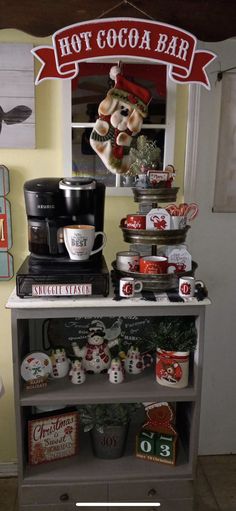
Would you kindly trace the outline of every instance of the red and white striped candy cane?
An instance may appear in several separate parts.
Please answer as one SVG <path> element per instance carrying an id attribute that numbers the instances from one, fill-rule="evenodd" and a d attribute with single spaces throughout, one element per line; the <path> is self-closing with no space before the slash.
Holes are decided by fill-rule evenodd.
<path id="1" fill-rule="evenodd" d="M 165 208 L 168 213 L 172 216 L 179 216 L 179 210 L 178 206 L 174 204 L 171 204 L 169 205 Z"/>
<path id="2" fill-rule="evenodd" d="M 192 203 L 188 205 L 187 206 L 185 214 L 187 218 L 187 221 L 191 221 L 195 219 L 199 211 L 199 209 L 196 203 Z"/>

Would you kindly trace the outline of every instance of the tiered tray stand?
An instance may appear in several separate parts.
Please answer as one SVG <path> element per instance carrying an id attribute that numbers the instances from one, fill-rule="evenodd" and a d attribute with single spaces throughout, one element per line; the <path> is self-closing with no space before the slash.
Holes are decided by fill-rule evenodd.
<path id="1" fill-rule="evenodd" d="M 132 247 L 136 245 L 151 245 L 151 251 L 152 255 L 157 255 L 158 249 L 162 246 L 173 245 L 178 245 L 185 242 L 188 230 L 191 228 L 188 224 L 184 229 L 159 231 L 153 230 L 145 230 L 129 229 L 120 224 L 123 234 L 124 241 L 132 244 Z M 119 277 L 124 276 L 132 276 L 142 281 L 143 285 L 143 290 L 152 291 L 163 291 L 176 288 L 178 287 L 178 280 L 180 276 L 187 275 L 194 275 L 198 263 L 193 262 L 191 271 L 156 275 L 152 274 L 143 274 L 139 272 L 124 272 L 117 269 L 115 261 L 112 265 L 115 272 Z M 144 209 L 148 210 L 158 207 L 159 203 L 175 202 L 179 188 L 174 187 L 172 188 L 144 188 L 134 187 L 132 189 L 134 197 L 134 201 L 139 203 L 140 214 Z"/>

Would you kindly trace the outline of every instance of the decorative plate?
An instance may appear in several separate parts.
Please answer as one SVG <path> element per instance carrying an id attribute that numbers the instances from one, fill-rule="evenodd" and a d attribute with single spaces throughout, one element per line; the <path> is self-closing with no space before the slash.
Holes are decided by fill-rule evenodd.
<path id="1" fill-rule="evenodd" d="M 52 370 L 52 366 L 51 361 L 49 356 L 43 352 L 32 352 L 27 355 L 23 360 L 21 366 L 21 374 L 22 378 L 26 381 L 33 380 L 39 378 L 43 378 L 47 377 L 51 374 Z"/>

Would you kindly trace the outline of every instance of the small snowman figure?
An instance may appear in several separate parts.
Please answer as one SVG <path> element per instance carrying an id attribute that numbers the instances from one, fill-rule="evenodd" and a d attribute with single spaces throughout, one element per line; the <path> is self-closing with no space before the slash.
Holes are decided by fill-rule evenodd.
<path id="1" fill-rule="evenodd" d="M 113 341 L 109 342 L 105 340 L 105 326 L 103 322 L 99 320 L 93 320 L 90 325 L 89 330 L 88 337 L 86 345 L 82 349 L 78 348 L 74 343 L 73 350 L 76 356 L 82 357 L 83 361 L 83 366 L 87 373 L 91 374 L 106 373 L 110 366 L 111 360 L 111 356 L 109 346 L 116 343 Z"/>
<path id="2" fill-rule="evenodd" d="M 70 362 L 67 356 L 64 348 L 57 348 L 53 350 L 52 351 L 51 355 L 52 367 L 52 374 L 53 378 L 62 378 L 66 376 L 68 374 Z"/>
<path id="3" fill-rule="evenodd" d="M 144 367 L 143 364 L 143 358 L 140 353 L 139 349 L 137 347 L 131 346 L 128 351 L 124 363 L 124 365 L 126 373 L 131 374 L 138 374 L 142 372 Z"/>
<path id="4" fill-rule="evenodd" d="M 118 358 L 113 358 L 111 362 L 111 365 L 109 369 L 108 368 L 109 379 L 110 383 L 119 384 L 117 383 L 122 383 L 124 380 L 124 372 L 121 360 Z"/>
<path id="5" fill-rule="evenodd" d="M 76 359 L 72 362 L 72 366 L 69 372 L 69 376 L 71 376 L 71 382 L 74 384 L 81 384 L 85 382 L 86 376 L 85 371 L 82 365 L 82 363 L 80 359 Z"/>

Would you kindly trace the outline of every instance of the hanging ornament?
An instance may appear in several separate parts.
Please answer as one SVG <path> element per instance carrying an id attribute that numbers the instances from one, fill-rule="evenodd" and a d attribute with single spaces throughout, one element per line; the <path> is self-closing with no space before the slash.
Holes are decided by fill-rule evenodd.
<path id="1" fill-rule="evenodd" d="M 119 66 L 113 66 L 110 71 L 110 78 L 115 81 L 115 86 L 108 91 L 106 97 L 100 104 L 98 110 L 99 117 L 95 124 L 90 137 L 90 145 L 102 160 L 107 169 L 113 173 L 126 174 L 129 170 L 131 162 L 130 150 L 134 142 L 134 137 L 141 131 L 143 120 L 148 115 L 148 105 L 151 99 L 151 95 L 148 89 L 128 80 L 121 74 L 121 70 Z"/>

